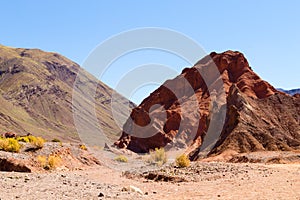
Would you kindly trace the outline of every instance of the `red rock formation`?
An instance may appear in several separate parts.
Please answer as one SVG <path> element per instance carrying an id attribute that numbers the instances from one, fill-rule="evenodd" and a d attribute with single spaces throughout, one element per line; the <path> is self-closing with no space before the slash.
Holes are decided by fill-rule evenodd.
<path id="1" fill-rule="evenodd" d="M 188 147 L 186 152 L 190 154 L 191 158 L 196 159 L 203 144 L 203 140 L 214 136 L 207 134 L 211 132 L 222 132 L 218 142 L 210 154 L 218 154 L 229 148 L 239 152 L 262 150 L 288 150 L 299 147 L 300 143 L 299 114 L 299 98 L 289 96 L 279 91 L 262 79 L 252 70 L 243 54 L 239 52 L 228 51 L 220 54 L 213 53 L 199 61 L 194 67 L 184 69 L 181 75 L 172 80 L 168 80 L 148 97 L 137 107 L 133 109 L 131 116 L 125 124 L 121 138 L 115 144 L 121 148 L 127 148 L 136 152 L 146 152 L 157 147 L 163 147 L 168 148 L 171 143 L 173 147 L 184 148 Z M 223 130 L 213 127 L 208 131 L 209 125 L 212 120 L 223 123 L 222 118 L 213 117 L 212 113 L 221 112 L 222 108 L 226 115 L 225 125 Z M 219 76 L 213 70 L 215 65 L 222 76 Z M 140 131 L 147 137 L 137 137 Z M 292 125 L 292 130 L 288 130 L 289 128 L 286 124 Z M 135 124 L 142 127 L 140 129 L 136 128 Z M 236 132 L 238 126 L 242 131 Z M 161 114 L 166 113 L 165 119 Z M 224 90 L 226 95 L 221 95 Z M 163 106 L 158 108 L 157 104 Z M 205 79 L 200 75 L 205 75 Z M 266 121 L 261 124 L 261 120 Z M 290 112 L 296 106 L 294 111 Z M 284 112 L 287 107 L 287 113 Z"/>

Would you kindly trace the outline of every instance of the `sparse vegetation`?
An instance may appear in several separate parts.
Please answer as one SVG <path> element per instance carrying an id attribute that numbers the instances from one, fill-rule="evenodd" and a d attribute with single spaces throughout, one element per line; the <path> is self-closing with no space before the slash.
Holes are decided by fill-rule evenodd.
<path id="1" fill-rule="evenodd" d="M 52 142 L 61 143 L 61 141 L 59 139 L 55 138 L 50 141 Z"/>
<path id="2" fill-rule="evenodd" d="M 0 141 L 0 150 L 6 151 L 9 152 L 19 152 L 19 151 L 21 147 L 21 146 L 18 141 L 14 138 L 1 138 Z"/>
<path id="3" fill-rule="evenodd" d="M 150 151 L 150 157 L 148 161 L 148 163 L 154 164 L 160 166 L 161 166 L 167 162 L 167 155 L 164 149 L 165 148 L 155 148 L 155 150 L 154 151 Z"/>
<path id="4" fill-rule="evenodd" d="M 29 143 L 30 141 L 28 137 L 29 136 L 20 136 L 22 137 L 17 137 L 17 141 L 22 142 Z"/>
<path id="5" fill-rule="evenodd" d="M 50 155 L 48 158 L 48 164 L 51 170 L 52 169 L 53 169 L 57 167 L 61 164 L 61 158 L 59 156 L 55 155 Z"/>
<path id="6" fill-rule="evenodd" d="M 30 143 L 37 147 L 38 148 L 42 148 L 44 146 L 45 140 L 43 138 L 39 137 L 31 136 L 27 136 L 29 139 Z"/>
<path id="7" fill-rule="evenodd" d="M 38 149 L 43 148 L 45 141 L 44 139 L 40 137 L 36 137 L 31 135 L 27 136 L 25 136 L 17 137 L 17 141 L 28 143 L 30 143 L 37 147 Z"/>
<path id="8" fill-rule="evenodd" d="M 47 160 L 46 156 L 41 156 L 40 154 L 37 158 L 38 161 L 40 165 L 44 168 L 48 167 L 47 166 Z"/>
<path id="9" fill-rule="evenodd" d="M 128 162 L 128 158 L 127 157 L 123 155 L 120 155 L 118 156 L 114 159 L 115 161 L 127 163 Z"/>
<path id="10" fill-rule="evenodd" d="M 183 154 L 179 156 L 178 156 L 175 161 L 176 162 L 176 166 L 178 166 L 180 168 L 184 168 L 190 166 L 190 161 L 187 155 Z"/>
<path id="11" fill-rule="evenodd" d="M 55 155 L 51 155 L 47 158 L 48 157 L 39 155 L 37 158 L 38 163 L 39 161 L 40 166 L 47 170 L 54 169 L 58 167 L 61 163 L 61 158 L 59 156 Z"/>
<path id="12" fill-rule="evenodd" d="M 82 144 L 82 145 L 79 146 L 80 149 L 87 151 L 87 147 L 86 146 Z"/>

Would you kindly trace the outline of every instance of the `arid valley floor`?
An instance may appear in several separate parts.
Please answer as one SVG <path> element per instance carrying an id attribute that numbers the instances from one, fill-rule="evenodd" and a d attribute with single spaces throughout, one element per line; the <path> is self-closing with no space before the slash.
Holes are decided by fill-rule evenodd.
<path id="1" fill-rule="evenodd" d="M 151 180 L 144 178 L 142 174 L 138 175 L 131 173 L 126 173 L 101 165 L 69 171 L 63 170 L 57 170 L 53 172 L 36 172 L 30 173 L 0 172 L 0 188 L 1 200 L 12 199 L 120 199 L 211 199 L 291 199 L 300 200 L 300 164 L 275 164 L 241 163 L 205 162 L 193 162 L 190 167 L 185 169 L 178 169 L 171 167 L 165 169 L 157 170 L 157 173 L 166 174 L 170 177 L 176 177 L 178 178 L 166 180 Z M 131 190 L 130 185 L 139 188 L 142 192 Z"/>

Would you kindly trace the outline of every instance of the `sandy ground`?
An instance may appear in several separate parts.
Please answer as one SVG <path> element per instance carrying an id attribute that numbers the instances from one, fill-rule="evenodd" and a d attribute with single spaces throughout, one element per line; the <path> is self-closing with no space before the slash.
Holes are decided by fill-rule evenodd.
<path id="1" fill-rule="evenodd" d="M 13 199 L 111 199 L 196 199 L 295 199 L 300 200 L 300 164 L 239 164 L 217 163 L 203 163 L 199 162 L 192 165 L 197 165 L 198 172 L 186 170 L 180 171 L 179 175 L 190 181 L 186 182 L 157 182 L 136 177 L 130 179 L 125 177 L 122 172 L 102 166 L 81 170 L 65 172 L 39 173 L 26 173 L 4 172 L 0 172 L 0 200 Z M 143 194 L 132 191 L 125 191 L 131 185 L 140 188 Z"/>

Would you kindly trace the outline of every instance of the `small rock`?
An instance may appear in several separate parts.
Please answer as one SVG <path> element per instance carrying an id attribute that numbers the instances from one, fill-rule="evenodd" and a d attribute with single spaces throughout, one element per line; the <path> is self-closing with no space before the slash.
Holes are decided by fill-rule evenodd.
<path id="1" fill-rule="evenodd" d="M 104 195 L 101 191 L 98 196 L 99 197 L 104 197 Z"/>
<path id="2" fill-rule="evenodd" d="M 129 186 L 130 190 L 130 191 L 138 193 L 142 195 L 143 195 L 143 194 L 142 190 L 134 186 Z"/>

